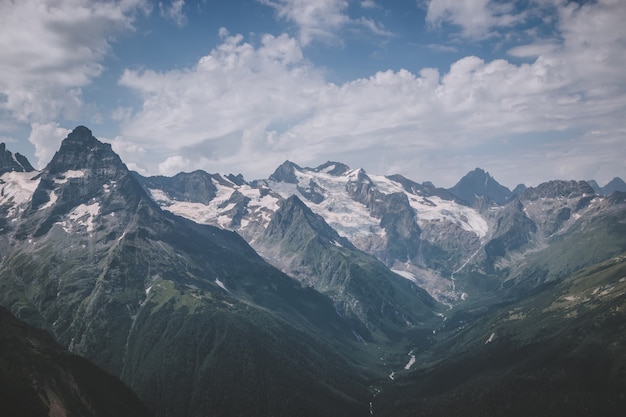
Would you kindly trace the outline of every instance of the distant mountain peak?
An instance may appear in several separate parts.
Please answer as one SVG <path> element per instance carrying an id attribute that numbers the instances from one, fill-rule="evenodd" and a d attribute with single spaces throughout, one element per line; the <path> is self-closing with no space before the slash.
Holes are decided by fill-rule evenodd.
<path id="1" fill-rule="evenodd" d="M 603 187 L 602 188 L 602 194 L 606 195 L 610 195 L 617 191 L 622 192 L 626 192 L 626 184 L 622 179 L 618 177 L 614 177 L 612 180 Z"/>
<path id="2" fill-rule="evenodd" d="M 18 153 L 13 154 L 12 152 L 6 149 L 5 143 L 0 143 L 0 176 L 6 172 L 30 172 L 35 170 L 27 159 L 27 158 Z"/>
<path id="3" fill-rule="evenodd" d="M 78 126 L 63 140 L 59 149 L 41 173 L 41 179 L 32 196 L 30 207 L 34 210 L 55 206 L 54 215 L 61 215 L 81 204 L 86 204 L 90 199 L 102 197 L 110 193 L 113 188 L 119 189 L 123 179 L 129 177 L 130 172 L 120 158 L 112 149 L 110 144 L 104 143 L 95 138 L 90 130 L 83 126 Z M 49 227 L 53 223 L 47 222 L 45 227 Z M 131 191 L 129 196 L 133 196 L 135 191 Z M 42 234 L 48 229 L 44 228 Z"/>
<path id="4" fill-rule="evenodd" d="M 587 181 L 576 181 L 572 180 L 568 181 L 562 180 L 550 180 L 552 181 L 545 182 L 537 186 L 526 189 L 521 196 L 523 199 L 530 200 L 536 200 L 540 198 L 574 198 L 588 196 L 592 196 L 596 194 L 592 186 Z"/>
<path id="5" fill-rule="evenodd" d="M 287 160 L 279 166 L 269 178 L 271 180 L 279 182 L 284 182 L 296 184 L 298 183 L 295 173 L 296 170 L 301 170 L 301 168 L 293 162 Z"/>
<path id="6" fill-rule="evenodd" d="M 117 170 L 128 171 L 126 167 L 120 158 L 112 149 L 110 144 L 102 142 L 95 138 L 90 130 L 84 126 L 77 126 L 63 141 L 60 147 L 45 170 L 50 174 L 54 175 L 71 170 L 84 170 L 89 169 L 97 171 L 105 171 L 109 174 L 113 171 Z"/>
<path id="7" fill-rule="evenodd" d="M 464 176 L 456 185 L 448 190 L 452 194 L 464 201 L 470 205 L 474 205 L 479 197 L 485 197 L 499 205 L 505 204 L 511 197 L 511 191 L 506 187 L 500 184 L 486 171 L 478 167 Z"/>
<path id="8" fill-rule="evenodd" d="M 331 175 L 335 176 L 339 176 L 343 175 L 350 170 L 349 166 L 340 162 L 328 161 L 314 169 L 317 172 L 325 172 Z"/>

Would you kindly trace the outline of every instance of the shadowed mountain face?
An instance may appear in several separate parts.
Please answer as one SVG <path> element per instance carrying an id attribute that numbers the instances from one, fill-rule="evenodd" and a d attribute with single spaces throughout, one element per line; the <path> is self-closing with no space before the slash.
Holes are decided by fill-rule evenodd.
<path id="1" fill-rule="evenodd" d="M 304 287 L 265 262 L 236 234 L 210 226 L 199 225 L 161 210 L 106 144 L 97 141 L 86 128 L 78 128 L 65 140 L 49 165 L 35 178 L 22 178 L 26 188 L 33 189 L 32 198 L 18 203 L 2 234 L 2 261 L 0 269 L 0 302 L 28 321 L 49 330 L 63 346 L 88 358 L 128 383 L 157 415 L 240 414 L 305 415 L 354 415 L 365 409 L 367 392 L 362 374 L 352 370 L 342 349 L 358 344 L 347 321 L 338 316 L 330 299 Z"/>
<path id="2" fill-rule="evenodd" d="M 553 181 L 507 194 L 487 172 L 476 169 L 459 182 L 461 188 L 445 190 L 396 175 L 379 177 L 334 161 L 309 169 L 286 161 L 269 179 L 246 182 L 242 176 L 211 174 L 201 171 L 148 179 L 129 171 L 110 146 L 97 140 L 86 127 L 76 128 L 42 172 L 13 169 L 0 174 L 0 302 L 20 318 L 48 331 L 62 346 L 89 359 L 127 383 L 157 416 L 235 415 L 314 416 L 409 415 L 554 415 L 565 409 L 570 416 L 582 410 L 609 416 L 624 405 L 617 387 L 624 387 L 624 313 L 626 237 L 626 193 L 598 194 L 584 181 Z"/>
<path id="3" fill-rule="evenodd" d="M 100 369 L 85 359 L 71 354 L 62 348 L 46 333 L 16 319 L 4 308 L 0 307 L 0 398 L 3 414 L 18 417 L 76 416 L 93 417 L 139 417 L 152 415 L 133 392 L 118 379 Z"/>
<path id="4" fill-rule="evenodd" d="M 392 272 L 376 259 L 360 251 L 328 225 L 321 216 L 315 214 L 295 195 L 283 201 L 268 225 L 265 234 L 255 242 L 255 247 L 282 269 L 295 278 L 331 297 L 341 315 L 359 322 L 359 335 L 368 341 L 392 339 L 397 341 L 407 330 L 415 327 L 420 323 L 432 322 L 438 305 L 422 288 Z"/>
<path id="5" fill-rule="evenodd" d="M 471 206 L 475 205 L 479 197 L 484 197 L 493 202 L 499 205 L 505 204 L 510 198 L 512 194 L 509 189 L 499 184 L 490 174 L 479 168 L 476 168 L 465 176 L 454 186 L 448 190 L 452 194 L 465 202 Z"/>
<path id="6" fill-rule="evenodd" d="M 6 172 L 30 172 L 34 171 L 34 169 L 27 159 L 27 158 L 22 155 L 18 153 L 14 154 L 6 149 L 6 145 L 4 143 L 0 143 L 0 176 Z"/>

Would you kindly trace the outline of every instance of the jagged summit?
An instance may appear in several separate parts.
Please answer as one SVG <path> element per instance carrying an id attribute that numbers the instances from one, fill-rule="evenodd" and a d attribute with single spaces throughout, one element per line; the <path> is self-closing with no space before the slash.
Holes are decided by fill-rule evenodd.
<path id="1" fill-rule="evenodd" d="M 512 191 L 512 197 L 521 195 L 528 187 L 525 184 L 521 183 L 520 182 Z"/>
<path id="2" fill-rule="evenodd" d="M 602 194 L 606 195 L 610 195 L 617 191 L 622 192 L 626 192 L 626 184 L 621 178 L 617 177 L 615 177 L 608 183 L 603 187 L 602 188 Z"/>
<path id="3" fill-rule="evenodd" d="M 301 168 L 293 162 L 287 160 L 279 166 L 269 178 L 271 180 L 279 182 L 284 182 L 296 184 L 298 183 L 298 181 L 295 174 L 295 170 L 301 170 Z"/>
<path id="4" fill-rule="evenodd" d="M 591 185 L 585 181 L 575 181 L 553 180 L 541 184 L 536 187 L 532 187 L 527 189 L 522 193 L 521 198 L 528 200 L 535 200 L 539 198 L 557 198 L 561 197 L 568 198 L 572 198 L 588 196 L 595 196 L 596 193 Z"/>
<path id="5" fill-rule="evenodd" d="M 18 153 L 13 154 L 12 152 L 6 149 L 5 143 L 0 143 L 0 176 L 6 172 L 31 172 L 35 170 L 27 159 L 27 158 L 22 155 Z"/>
<path id="6" fill-rule="evenodd" d="M 45 208 L 52 210 L 47 214 L 41 214 L 42 218 L 33 219 L 34 223 L 42 223 L 37 233 L 46 233 L 51 226 L 65 216 L 78 216 L 75 210 L 84 211 L 84 207 L 91 207 L 94 213 L 104 213 L 117 210 L 121 207 L 135 207 L 141 199 L 152 202 L 142 189 L 140 184 L 133 180 L 129 170 L 119 157 L 112 149 L 110 144 L 104 143 L 95 138 L 90 130 L 83 126 L 78 126 L 63 140 L 59 149 L 39 176 L 40 180 L 32 195 L 29 208 L 35 212 Z M 98 216 L 92 213 L 88 217 L 93 220 Z"/>
<path id="7" fill-rule="evenodd" d="M 129 171 L 120 158 L 112 149 L 110 144 L 104 143 L 95 138 L 90 130 L 84 126 L 77 126 L 63 141 L 60 147 L 44 171 L 52 175 L 54 175 L 65 172 L 69 170 L 91 170 L 93 174 L 107 175 L 115 174 L 115 171 Z"/>
<path id="8" fill-rule="evenodd" d="M 269 178 L 270 180 L 288 183 L 297 184 L 298 180 L 296 175 L 296 171 L 304 172 L 325 173 L 334 176 L 339 177 L 347 174 L 351 169 L 349 166 L 340 162 L 332 161 L 328 161 L 315 168 L 304 167 L 304 168 L 292 162 L 287 160 L 280 165 Z"/>
<path id="9" fill-rule="evenodd" d="M 268 225 L 266 235 L 272 237 L 278 236 L 282 239 L 287 238 L 286 225 L 290 226 L 297 220 L 304 220 L 309 226 L 310 230 L 304 230 L 301 228 L 290 232 L 295 234 L 289 239 L 294 240 L 298 240 L 305 244 L 307 239 L 317 235 L 324 239 L 331 244 L 339 245 L 354 249 L 354 246 L 345 237 L 341 237 L 334 229 L 327 224 L 321 216 L 316 214 L 296 195 L 291 195 L 280 204 L 280 206 L 272 220 Z"/>
<path id="10" fill-rule="evenodd" d="M 331 161 L 327 161 L 327 162 L 321 165 L 314 169 L 315 172 L 325 172 L 331 175 L 338 176 L 344 175 L 346 173 L 350 170 L 349 166 L 340 162 Z"/>
<path id="11" fill-rule="evenodd" d="M 619 177 L 615 177 L 610 181 L 603 187 L 598 184 L 596 180 L 591 179 L 586 181 L 594 190 L 598 195 L 603 195 L 608 196 L 618 191 L 621 192 L 626 192 L 626 183 Z"/>
<path id="12" fill-rule="evenodd" d="M 480 168 L 476 168 L 467 174 L 454 186 L 448 190 L 449 192 L 470 205 L 474 205 L 479 197 L 485 197 L 499 205 L 506 203 L 511 198 L 511 191 L 506 187 L 500 184 L 487 172 Z"/>
<path id="13" fill-rule="evenodd" d="M 190 173 L 179 173 L 172 177 L 158 176 L 144 178 L 134 172 L 135 176 L 140 177 L 146 189 L 159 189 L 165 192 L 171 200 L 187 201 L 195 203 L 202 203 L 210 201 L 216 196 L 217 189 L 213 181 L 214 176 L 201 170 L 197 170 Z"/>

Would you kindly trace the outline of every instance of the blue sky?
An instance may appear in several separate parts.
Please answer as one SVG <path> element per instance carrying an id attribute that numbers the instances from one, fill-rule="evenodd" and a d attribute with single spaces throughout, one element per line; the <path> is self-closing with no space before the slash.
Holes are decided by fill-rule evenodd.
<path id="1" fill-rule="evenodd" d="M 500 1 L 496 0 L 161 0 L 0 0 L 0 138 L 10 150 L 26 155 L 34 165 L 43 169 L 69 131 L 78 124 L 88 126 L 98 138 L 111 143 L 129 167 L 147 175 L 203 169 L 212 173 L 242 173 L 247 180 L 268 177 L 286 158 L 302 166 L 316 166 L 332 159 L 378 174 L 398 173 L 419 182 L 428 180 L 447 188 L 474 167 L 482 167 L 510 189 L 520 182 L 533 186 L 551 179 L 596 179 L 602 186 L 615 176 L 626 177 L 626 2 L 622 0 L 573 1 L 561 0 Z"/>

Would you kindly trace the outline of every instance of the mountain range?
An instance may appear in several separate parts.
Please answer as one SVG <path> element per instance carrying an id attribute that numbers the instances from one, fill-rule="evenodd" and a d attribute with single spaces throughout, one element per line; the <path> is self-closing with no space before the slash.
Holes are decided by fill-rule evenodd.
<path id="1" fill-rule="evenodd" d="M 518 186 L 512 192 L 478 167 L 449 189 L 438 188 L 430 182 L 418 183 L 399 175 L 379 176 L 332 161 L 310 169 L 286 160 L 268 179 L 247 181 L 240 175 L 211 174 L 201 171 L 149 178 L 130 171 L 109 145 L 99 141 L 82 125 L 69 134 L 46 168 L 37 172 L 22 155 L 0 148 L 0 304 L 20 319 L 49 333 L 59 346 L 85 358 L 128 385 L 155 416 L 238 415 L 300 415 L 323 416 L 392 415 L 549 415 L 596 410 L 598 415 L 616 415 L 626 402 L 620 387 L 626 387 L 626 295 L 626 184 L 617 179 L 601 188 L 593 181 L 550 181 L 535 187 Z"/>

